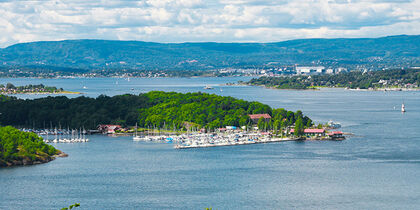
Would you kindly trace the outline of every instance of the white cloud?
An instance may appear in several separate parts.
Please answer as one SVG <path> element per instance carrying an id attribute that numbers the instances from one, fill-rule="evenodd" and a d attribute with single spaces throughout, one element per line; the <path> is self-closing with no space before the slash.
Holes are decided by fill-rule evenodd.
<path id="1" fill-rule="evenodd" d="M 420 0 L 286 0 L 279 1 L 259 0 L 225 0 L 215 1 L 193 0 L 103 0 L 99 1 L 83 0 L 42 0 L 38 1 L 0 1 L 0 46 L 4 47 L 11 44 L 22 42 L 45 40 L 78 39 L 82 38 L 136 40 L 163 42 L 207 41 L 232 42 L 248 41 L 253 42 L 268 42 L 299 38 L 324 37 L 373 37 L 400 34 L 420 34 L 420 4 Z"/>

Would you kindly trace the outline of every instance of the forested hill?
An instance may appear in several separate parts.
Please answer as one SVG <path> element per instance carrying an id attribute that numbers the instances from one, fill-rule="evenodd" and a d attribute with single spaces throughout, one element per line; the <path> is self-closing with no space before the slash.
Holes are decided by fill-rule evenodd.
<path id="1" fill-rule="evenodd" d="M 81 97 L 70 99 L 64 96 L 25 100 L 12 97 L 0 97 L 0 124 L 26 127 L 31 128 L 48 128 L 61 127 L 94 129 L 99 124 L 117 124 L 125 126 L 134 126 L 137 122 L 140 127 L 151 127 L 171 129 L 181 129 L 192 126 L 199 128 L 205 127 L 211 129 L 229 125 L 234 126 L 252 125 L 248 114 L 259 114 L 266 113 L 271 115 L 272 119 L 263 126 L 268 129 L 272 127 L 278 128 L 293 125 L 300 117 L 304 125 L 308 127 L 312 125 L 312 121 L 300 111 L 293 112 L 282 109 L 273 109 L 267 105 L 257 102 L 250 102 L 233 98 L 204 93 L 184 93 L 154 91 L 138 95 L 100 96 L 96 98 Z"/>
<path id="2" fill-rule="evenodd" d="M 54 148 L 54 147 L 43 142 L 42 138 L 34 133 L 28 132 L 22 132 L 15 128 L 9 126 L 5 127 L 0 127 L 0 167 L 16 165 L 29 165 L 39 163 L 44 163 L 50 161 L 54 159 L 53 155 L 61 154 L 61 151 Z"/>
<path id="3" fill-rule="evenodd" d="M 80 69 L 117 68 L 152 69 L 210 69 L 226 67 L 260 66 L 275 62 L 287 65 L 292 64 L 373 64 L 378 62 L 391 65 L 411 66 L 420 64 L 420 35 L 410 36 L 403 35 L 390 37 L 374 38 L 344 39 L 303 39 L 272 43 L 160 43 L 133 41 L 83 40 L 47 41 L 16 44 L 0 50 L 0 66 L 24 66 L 56 68 L 68 68 L 64 71 L 80 71 Z"/>

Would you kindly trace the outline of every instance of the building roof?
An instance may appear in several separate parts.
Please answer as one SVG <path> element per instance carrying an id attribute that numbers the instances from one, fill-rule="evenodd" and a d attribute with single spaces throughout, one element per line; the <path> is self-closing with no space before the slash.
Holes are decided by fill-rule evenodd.
<path id="1" fill-rule="evenodd" d="M 304 129 L 304 133 L 324 133 L 325 131 L 325 129 Z M 290 129 L 292 130 L 289 132 L 294 133 L 294 129 Z"/>
<path id="2" fill-rule="evenodd" d="M 339 131 L 334 131 L 327 134 L 330 135 L 340 135 L 341 134 L 342 136 L 343 132 Z"/>
<path id="3" fill-rule="evenodd" d="M 251 114 L 248 116 L 252 119 L 260 119 L 262 117 L 265 119 L 271 119 L 271 116 L 268 114 Z"/>
<path id="4" fill-rule="evenodd" d="M 117 128 L 121 128 L 121 125 L 117 125 L 105 124 L 101 124 L 97 127 L 102 128 L 111 128 L 112 127 Z"/>

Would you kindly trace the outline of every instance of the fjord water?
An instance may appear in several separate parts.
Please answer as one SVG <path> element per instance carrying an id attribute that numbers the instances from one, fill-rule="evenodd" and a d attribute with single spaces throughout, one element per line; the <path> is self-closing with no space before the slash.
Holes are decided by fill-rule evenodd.
<path id="1" fill-rule="evenodd" d="M 57 148 L 69 154 L 68 158 L 60 158 L 47 164 L 0 169 L 0 209 L 58 209 L 76 202 L 81 203 L 80 209 L 202 209 L 209 207 L 216 209 L 418 209 L 420 205 L 420 182 L 418 178 L 420 170 L 420 92 L 353 91 L 340 89 L 325 89 L 314 91 L 277 90 L 243 86 L 221 86 L 217 85 L 250 78 L 133 78 L 129 80 L 118 78 L 74 79 L 0 79 L 0 84 L 11 82 L 16 85 L 43 83 L 47 85 L 61 87 L 67 90 L 84 92 L 86 96 L 110 95 L 145 92 L 155 90 L 186 92 L 201 91 L 266 103 L 275 108 L 280 107 L 295 111 L 301 110 L 315 121 L 324 123 L 330 120 L 342 123 L 342 131 L 354 133 L 356 135 L 344 141 L 318 141 L 292 142 L 183 150 L 175 150 L 171 144 L 143 142 L 133 142 L 130 137 L 91 136 L 89 143 L 67 144 L 55 144 Z M 404 101 L 408 112 L 402 114 L 399 108 Z M 37 95 L 22 95 L 23 98 L 44 97 Z M 213 90 L 203 90 L 204 85 L 214 86 Z"/>

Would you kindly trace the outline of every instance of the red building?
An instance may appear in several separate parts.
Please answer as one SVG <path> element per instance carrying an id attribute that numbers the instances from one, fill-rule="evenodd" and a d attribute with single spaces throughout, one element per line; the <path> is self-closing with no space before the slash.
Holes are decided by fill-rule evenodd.
<path id="1" fill-rule="evenodd" d="M 98 130 L 104 134 L 114 134 L 117 130 L 121 130 L 123 128 L 119 125 L 99 125 L 98 128 Z"/>
<path id="2" fill-rule="evenodd" d="M 269 121 L 271 118 L 272 117 L 268 114 L 250 114 L 249 116 L 253 123 L 256 124 L 257 124 L 259 120 L 261 117 L 264 118 L 265 121 Z"/>

